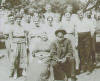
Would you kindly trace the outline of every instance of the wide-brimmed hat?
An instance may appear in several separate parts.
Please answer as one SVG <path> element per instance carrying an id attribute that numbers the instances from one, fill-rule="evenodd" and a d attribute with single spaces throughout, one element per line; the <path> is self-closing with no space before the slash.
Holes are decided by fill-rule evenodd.
<path id="1" fill-rule="evenodd" d="M 62 28 L 60 28 L 55 31 L 55 35 L 56 35 L 60 32 L 62 32 L 64 35 L 67 34 L 66 30 Z"/>

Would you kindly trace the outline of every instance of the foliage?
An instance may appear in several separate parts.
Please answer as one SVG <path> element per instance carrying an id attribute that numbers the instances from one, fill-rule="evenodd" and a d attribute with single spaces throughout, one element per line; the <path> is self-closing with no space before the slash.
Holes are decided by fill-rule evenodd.
<path id="1" fill-rule="evenodd" d="M 23 7 L 26 9 L 27 7 L 27 10 L 29 6 L 29 8 L 33 8 L 37 10 L 39 11 L 37 12 L 45 12 L 45 5 L 47 4 L 51 4 L 52 8 L 52 11 L 56 13 L 56 12 L 64 14 L 62 13 L 66 13 L 65 12 L 67 5 L 71 4 L 73 7 L 73 13 L 74 13 L 79 9 L 83 9 L 84 11 L 84 12 L 89 10 L 94 9 L 92 8 L 98 9 L 98 8 L 100 4 L 100 0 L 88 0 L 87 3 L 83 3 L 79 0 L 6 0 L 5 3 L 6 3 L 5 7 L 8 8 L 16 8 L 17 5 L 18 8 Z M 93 5 L 90 7 L 88 6 Z"/>

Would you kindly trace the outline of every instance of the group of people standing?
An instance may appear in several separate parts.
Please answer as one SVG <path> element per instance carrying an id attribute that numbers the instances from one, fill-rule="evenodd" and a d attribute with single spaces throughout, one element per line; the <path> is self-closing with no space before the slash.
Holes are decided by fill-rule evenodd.
<path id="1" fill-rule="evenodd" d="M 2 25 L 4 29 L 4 34 L 6 39 L 5 41 L 9 59 L 11 67 L 10 76 L 16 78 L 22 76 L 27 76 L 27 81 L 45 81 L 49 80 L 51 81 L 50 77 L 55 80 L 67 81 L 69 77 L 70 79 L 71 77 L 72 81 L 76 81 L 76 71 L 79 71 L 80 73 L 88 71 L 90 72 L 93 70 L 92 66 L 96 63 L 95 56 L 95 37 L 96 25 L 96 21 L 94 17 L 92 17 L 92 12 L 88 11 L 84 14 L 82 10 L 78 10 L 76 14 L 72 14 L 73 7 L 69 4 L 66 9 L 66 13 L 61 17 L 60 13 L 55 13 L 51 12 L 51 5 L 46 5 L 46 12 L 40 16 L 40 14 L 36 12 L 35 11 L 33 16 L 32 16 L 28 14 L 23 14 L 23 9 L 19 9 L 21 10 L 15 14 L 14 14 L 12 10 L 11 12 L 8 16 L 8 22 L 6 22 Z"/>

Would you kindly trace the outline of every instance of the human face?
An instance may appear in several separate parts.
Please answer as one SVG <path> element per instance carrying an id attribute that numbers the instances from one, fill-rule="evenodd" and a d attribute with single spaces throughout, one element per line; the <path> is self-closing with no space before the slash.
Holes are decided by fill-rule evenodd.
<path id="1" fill-rule="evenodd" d="M 39 21 L 34 21 L 35 26 L 38 27 L 39 27 Z"/>
<path id="2" fill-rule="evenodd" d="M 91 12 L 89 11 L 86 12 L 88 18 L 91 18 Z"/>
<path id="3" fill-rule="evenodd" d="M 46 9 L 45 7 L 46 11 L 51 11 L 51 5 L 46 5 Z"/>
<path id="4" fill-rule="evenodd" d="M 45 35 L 44 35 L 40 38 L 44 41 L 47 41 L 48 39 L 49 38 Z"/>
<path id="5" fill-rule="evenodd" d="M 84 16 L 82 11 L 78 11 L 77 13 L 80 19 L 84 18 L 82 17 Z"/>
<path id="6" fill-rule="evenodd" d="M 95 15 L 96 19 L 99 20 L 100 20 L 100 13 L 97 12 Z"/>
<path id="7" fill-rule="evenodd" d="M 19 26 L 21 23 L 21 18 L 17 18 L 16 21 Z"/>
<path id="8" fill-rule="evenodd" d="M 62 32 L 58 32 L 57 35 L 57 39 L 58 41 L 62 41 L 64 38 L 64 34 Z"/>
<path id="9" fill-rule="evenodd" d="M 36 11 L 34 14 L 34 17 L 39 17 L 39 15 Z"/>
<path id="10" fill-rule="evenodd" d="M 12 16 L 11 15 L 8 19 L 8 21 L 12 24 L 14 24 L 14 17 Z"/>
<path id="11" fill-rule="evenodd" d="M 100 14 L 98 17 L 98 20 L 100 20 Z"/>
<path id="12" fill-rule="evenodd" d="M 53 19 L 50 15 L 47 19 L 49 25 L 52 26 Z"/>
<path id="13" fill-rule="evenodd" d="M 66 9 L 67 12 L 71 13 L 73 9 L 72 5 L 68 5 Z"/>
<path id="14" fill-rule="evenodd" d="M 71 14 L 69 13 L 67 13 L 65 14 L 66 20 L 70 20 L 71 16 Z"/>

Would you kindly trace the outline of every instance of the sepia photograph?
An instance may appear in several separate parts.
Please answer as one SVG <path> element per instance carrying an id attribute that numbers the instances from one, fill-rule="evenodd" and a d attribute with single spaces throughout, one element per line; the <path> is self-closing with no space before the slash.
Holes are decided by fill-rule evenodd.
<path id="1" fill-rule="evenodd" d="M 0 0 L 0 81 L 100 81 L 100 0 Z"/>

